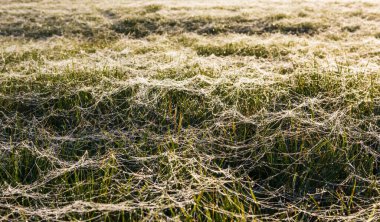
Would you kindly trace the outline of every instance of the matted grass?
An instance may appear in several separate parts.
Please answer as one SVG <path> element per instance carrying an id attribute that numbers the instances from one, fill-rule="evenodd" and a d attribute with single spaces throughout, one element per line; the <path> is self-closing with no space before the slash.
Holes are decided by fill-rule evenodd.
<path id="1" fill-rule="evenodd" d="M 380 6 L 379 2 L 331 1 L 160 1 L 139 2 L 126 0 L 116 1 L 20 1 L 5 1 L 0 8 L 0 221 L 11 221 L 380 221 L 380 155 Z"/>

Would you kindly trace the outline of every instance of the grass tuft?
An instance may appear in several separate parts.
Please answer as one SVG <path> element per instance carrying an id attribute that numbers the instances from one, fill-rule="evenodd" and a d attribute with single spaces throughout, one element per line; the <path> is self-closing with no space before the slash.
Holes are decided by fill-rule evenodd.
<path id="1" fill-rule="evenodd" d="M 198 55 L 207 56 L 213 55 L 218 56 L 228 56 L 232 55 L 245 56 L 254 56 L 257 58 L 274 58 L 284 56 L 286 56 L 289 52 L 276 46 L 253 45 L 246 44 L 242 42 L 236 43 L 229 43 L 222 45 L 199 45 L 195 47 L 195 49 Z"/>

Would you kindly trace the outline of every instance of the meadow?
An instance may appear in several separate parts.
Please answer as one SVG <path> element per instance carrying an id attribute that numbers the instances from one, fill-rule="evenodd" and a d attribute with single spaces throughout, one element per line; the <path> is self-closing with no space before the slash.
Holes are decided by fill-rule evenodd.
<path id="1" fill-rule="evenodd" d="M 371 1 L 232 0 L 192 1 L 170 0 L 166 1 L 98 0 L 0 0 L 0 221 L 380 221 L 380 1 Z"/>

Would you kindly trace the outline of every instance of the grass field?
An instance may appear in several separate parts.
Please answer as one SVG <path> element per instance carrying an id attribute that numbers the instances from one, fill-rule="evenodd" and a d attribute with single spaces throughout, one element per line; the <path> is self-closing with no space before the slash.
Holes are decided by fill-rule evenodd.
<path id="1" fill-rule="evenodd" d="M 0 0 L 0 221 L 380 221 L 380 1 L 194 1 L 72 0 Z"/>

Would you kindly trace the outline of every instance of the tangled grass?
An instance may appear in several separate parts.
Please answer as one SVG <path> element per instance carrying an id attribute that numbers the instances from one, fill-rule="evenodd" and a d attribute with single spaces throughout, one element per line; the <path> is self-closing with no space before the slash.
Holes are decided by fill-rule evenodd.
<path id="1" fill-rule="evenodd" d="M 380 6 L 378 2 L 322 1 L 277 2 L 271 1 L 251 1 L 207 2 L 195 0 L 191 7 L 184 1 L 152 1 L 145 3 L 126 0 L 120 1 L 6 1 L 0 7 L 0 221 L 15 221 L 376 221 L 380 220 L 380 50 Z"/>

